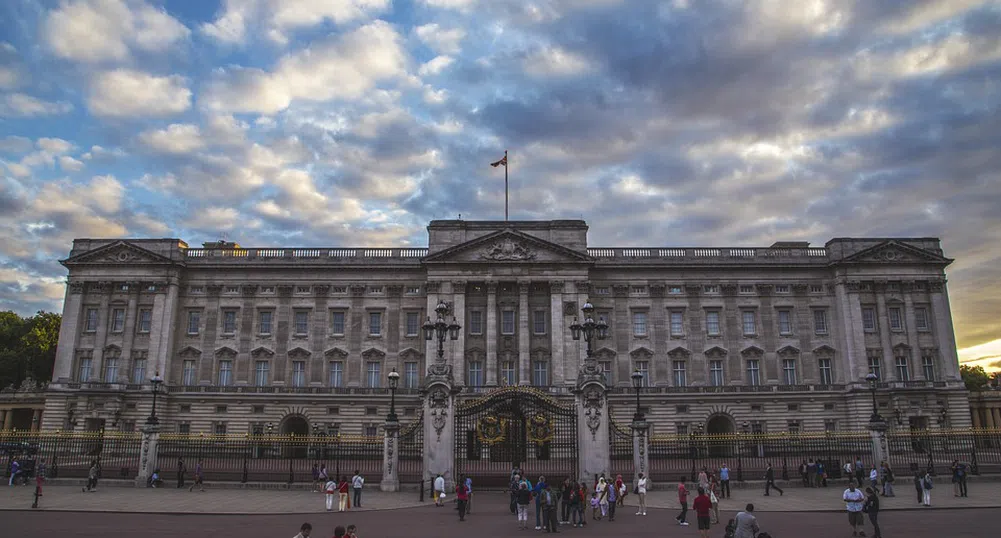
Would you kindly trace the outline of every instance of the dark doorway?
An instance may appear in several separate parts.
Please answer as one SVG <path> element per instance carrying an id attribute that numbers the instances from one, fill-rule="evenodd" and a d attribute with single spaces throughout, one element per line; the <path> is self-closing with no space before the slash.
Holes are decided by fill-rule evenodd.
<path id="1" fill-rule="evenodd" d="M 734 420 L 727 415 L 714 415 L 708 420 L 706 426 L 706 432 L 709 437 L 707 440 L 709 457 L 729 457 L 733 456 L 735 447 L 732 440 L 724 438 L 714 438 L 711 436 L 726 436 L 734 434 L 736 430 Z"/>
<path id="2" fill-rule="evenodd" d="M 305 418 L 299 415 L 293 415 L 285 418 L 281 423 L 280 430 L 282 434 L 291 438 L 286 445 L 287 449 L 283 457 L 296 458 L 306 458 L 308 453 L 307 437 L 309 433 L 309 423 Z M 294 439 L 299 437 L 299 440 Z"/>

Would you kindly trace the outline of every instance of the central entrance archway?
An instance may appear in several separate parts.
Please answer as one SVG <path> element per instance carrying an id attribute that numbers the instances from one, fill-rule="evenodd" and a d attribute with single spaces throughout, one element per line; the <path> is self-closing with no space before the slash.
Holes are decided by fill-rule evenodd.
<path id="1" fill-rule="evenodd" d="M 280 425 L 280 432 L 284 435 L 289 437 L 294 436 L 304 439 L 302 443 L 291 443 L 287 445 L 285 457 L 294 458 L 307 458 L 308 447 L 305 443 L 305 439 L 309 434 L 309 424 L 306 418 L 300 415 L 289 415 L 283 419 Z"/>
<path id="2" fill-rule="evenodd" d="M 736 430 L 735 421 L 728 415 L 722 414 L 718 414 L 710 417 L 706 424 L 706 434 L 709 436 L 724 436 L 734 434 Z M 708 451 L 710 457 L 726 458 L 734 456 L 734 448 L 729 440 L 716 438 L 708 443 Z"/>

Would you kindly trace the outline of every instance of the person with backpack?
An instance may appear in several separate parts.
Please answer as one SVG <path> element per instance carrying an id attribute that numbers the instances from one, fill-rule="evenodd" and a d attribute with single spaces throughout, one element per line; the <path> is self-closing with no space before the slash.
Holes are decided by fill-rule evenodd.
<path id="1" fill-rule="evenodd" d="M 922 504 L 925 506 L 931 506 L 931 490 L 934 486 L 932 478 L 930 472 L 926 472 L 921 480 L 922 498 Z"/>

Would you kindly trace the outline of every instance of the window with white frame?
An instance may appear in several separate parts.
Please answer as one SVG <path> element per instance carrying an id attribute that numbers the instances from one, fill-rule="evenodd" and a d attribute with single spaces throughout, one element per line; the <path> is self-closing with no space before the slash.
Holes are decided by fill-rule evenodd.
<path id="1" fill-rule="evenodd" d="M 796 359 L 783 359 L 782 362 L 784 384 L 789 385 L 793 385 L 797 384 Z"/>
<path id="2" fill-rule="evenodd" d="M 367 387 L 374 388 L 380 388 L 382 380 L 381 371 L 381 362 L 369 361 L 366 365 L 366 375 Z"/>
<path id="3" fill-rule="evenodd" d="M 548 361 L 540 360 L 535 360 L 532 365 L 532 384 L 535 386 L 544 387 L 549 385 L 549 376 Z"/>
<path id="4" fill-rule="evenodd" d="M 513 386 L 517 384 L 517 370 L 514 361 L 506 360 L 508 361 L 502 361 L 501 366 L 501 375 L 503 383 L 507 386 Z"/>
<path id="5" fill-rule="evenodd" d="M 309 312 L 301 310 L 294 312 L 294 334 L 302 336 L 308 334 L 309 322 Z"/>
<path id="6" fill-rule="evenodd" d="M 416 389 L 419 385 L 419 380 L 418 363 L 415 361 L 408 361 L 404 363 L 403 387 L 409 389 Z"/>
<path id="7" fill-rule="evenodd" d="M 710 336 L 720 336 L 720 311 L 706 311 L 706 333 Z"/>
<path id="8" fill-rule="evenodd" d="M 84 357 L 79 360 L 78 376 L 80 382 L 87 382 L 91 379 L 92 371 L 92 358 L 88 357 Z"/>
<path id="9" fill-rule="evenodd" d="M 684 315 L 683 311 L 670 311 L 670 326 L 671 336 L 678 337 L 684 336 Z"/>
<path id="10" fill-rule="evenodd" d="M 790 292 L 790 286 L 787 284 L 778 284 L 780 285 L 775 285 L 775 293 L 780 294 L 789 294 Z"/>
<path id="11" fill-rule="evenodd" d="M 756 334 L 756 316 L 754 310 L 745 310 L 741 312 L 742 326 L 743 334 L 746 336 L 751 336 Z"/>
<path id="12" fill-rule="evenodd" d="M 515 332 L 515 311 L 509 309 L 501 311 L 501 335 L 513 335 Z"/>
<path id="13" fill-rule="evenodd" d="M 823 309 L 813 309 L 814 325 L 814 332 L 818 335 L 824 335 L 828 333 L 828 323 L 827 310 Z"/>
<path id="14" fill-rule="evenodd" d="M 255 362 L 255 385 L 261 387 L 270 385 L 269 384 L 270 363 L 265 360 L 260 360 Z"/>
<path id="15" fill-rule="evenodd" d="M 260 311 L 259 314 L 259 333 L 262 335 L 269 335 L 272 333 L 272 329 L 273 311 Z"/>
<path id="16" fill-rule="evenodd" d="M 823 293 L 823 285 L 819 284 L 810 284 L 809 289 L 810 293 L 818 294 Z"/>
<path id="17" fill-rule="evenodd" d="M 328 382 L 330 387 L 338 388 L 343 386 L 343 381 L 344 365 L 343 361 L 331 361 L 329 365 L 328 378 Z"/>
<path id="18" fill-rule="evenodd" d="M 294 387 L 304 387 L 306 384 L 306 361 L 293 361 L 292 366 L 292 374 L 291 385 Z"/>
<path id="19" fill-rule="evenodd" d="M 223 322 L 222 333 L 230 335 L 236 333 L 237 317 L 237 312 L 234 310 L 224 310 L 223 313 Z"/>
<path id="20" fill-rule="evenodd" d="M 182 364 L 182 383 L 186 386 L 191 386 L 196 384 L 196 364 L 194 360 L 184 360 Z"/>
<path id="21" fill-rule="evenodd" d="M 761 384 L 760 373 L 760 361 L 757 359 L 749 359 L 747 362 L 747 384 L 751 386 L 757 386 Z"/>
<path id="22" fill-rule="evenodd" d="M 719 285 L 703 285 L 703 293 L 705 294 L 714 295 L 719 294 Z"/>
<path id="23" fill-rule="evenodd" d="M 683 294 L 683 287 L 678 285 L 670 285 L 672 286 L 668 286 L 668 294 L 673 295 L 679 295 Z"/>
<path id="24" fill-rule="evenodd" d="M 368 437 L 377 437 L 378 433 L 378 426 L 372 424 L 364 425 L 364 435 Z"/>
<path id="25" fill-rule="evenodd" d="M 879 382 L 882 380 L 881 373 L 881 352 L 877 349 L 868 349 L 866 354 L 867 356 L 867 360 L 868 372 L 874 374 Z"/>
<path id="26" fill-rule="evenodd" d="M 634 285 L 636 286 L 631 286 L 630 290 L 632 295 L 644 295 L 648 292 L 646 286 L 638 285 Z"/>
<path id="27" fill-rule="evenodd" d="M 642 374 L 641 387 L 647 388 L 651 386 L 650 374 L 649 365 L 649 361 L 643 360 L 635 361 L 635 370 Z"/>
<path id="28" fill-rule="evenodd" d="M 137 332 L 142 334 L 150 332 L 151 328 L 152 311 L 149 309 L 140 309 L 139 311 L 137 327 Z"/>
<path id="29" fill-rule="evenodd" d="M 907 355 L 905 350 L 898 350 L 895 356 L 895 369 L 898 380 L 902 381 L 906 381 L 910 380 Z"/>
<path id="30" fill-rule="evenodd" d="M 876 311 L 874 307 L 862 307 L 862 319 L 864 332 L 874 332 L 877 330 Z"/>
<path id="31" fill-rule="evenodd" d="M 218 384 L 221 386 L 230 386 L 232 383 L 232 367 L 233 365 L 232 360 L 220 360 L 219 363 Z"/>
<path id="32" fill-rule="evenodd" d="M 605 286 L 595 287 L 595 294 L 598 295 L 609 295 L 610 292 L 609 287 Z"/>
<path id="33" fill-rule="evenodd" d="M 96 332 L 98 325 L 98 308 L 86 308 L 84 330 L 86 332 Z"/>
<path id="34" fill-rule="evenodd" d="M 345 321 L 346 313 L 343 311 L 330 311 L 330 329 L 332 335 L 341 336 L 345 335 Z"/>
<path id="35" fill-rule="evenodd" d="M 647 336 L 647 312 L 633 312 L 632 316 L 633 326 L 633 336 Z"/>
<path id="36" fill-rule="evenodd" d="M 917 330 L 921 331 L 925 331 L 929 330 L 929 322 L 928 309 L 925 307 L 917 307 L 914 312 L 915 316 L 915 326 Z"/>
<path id="37" fill-rule="evenodd" d="M 824 432 L 833 432 L 837 431 L 837 419 L 824 419 Z"/>
<path id="38" fill-rule="evenodd" d="M 710 367 L 710 381 L 712 386 L 723 386 L 725 382 L 724 373 L 724 365 L 722 360 L 711 360 L 709 365 Z"/>
<path id="39" fill-rule="evenodd" d="M 537 335 L 544 335 L 547 331 L 547 323 L 546 317 L 547 311 L 543 309 L 536 309 L 533 313 L 533 333 Z"/>
<path id="40" fill-rule="evenodd" d="M 930 381 L 934 381 L 936 377 L 935 374 L 935 363 L 934 356 L 930 353 L 927 352 L 922 355 L 922 366 L 923 374 L 925 379 Z"/>
<path id="41" fill-rule="evenodd" d="M 105 377 L 104 381 L 107 383 L 117 383 L 119 366 L 119 357 L 110 357 L 105 359 Z"/>
<path id="42" fill-rule="evenodd" d="M 468 362 L 467 382 L 470 387 L 482 387 L 484 384 L 484 366 L 482 361 L 477 360 L 473 360 Z"/>
<path id="43" fill-rule="evenodd" d="M 602 360 L 597 362 L 599 367 L 604 376 L 606 385 L 614 385 L 612 361 L 606 360 Z"/>
<path id="44" fill-rule="evenodd" d="M 673 376 L 674 386 L 680 387 L 687 386 L 686 362 L 682 360 L 673 361 L 673 370 L 672 368 Z"/>
<path id="45" fill-rule="evenodd" d="M 408 337 L 416 337 L 420 335 L 420 330 L 421 326 L 420 319 L 420 312 L 408 311 L 410 312 L 406 312 L 405 329 L 405 335 Z"/>
<path id="46" fill-rule="evenodd" d="M 112 310 L 112 332 L 117 333 L 123 332 L 124 328 L 125 316 L 125 310 L 123 309 L 117 308 Z"/>
<path id="47" fill-rule="evenodd" d="M 473 310 L 469 312 L 469 331 L 471 335 L 483 335 L 483 312 L 479 310 Z"/>
<path id="48" fill-rule="evenodd" d="M 382 329 L 382 312 L 369 312 L 369 336 L 381 336 L 382 334 L 381 327 Z"/>
<path id="49" fill-rule="evenodd" d="M 196 335 L 199 333 L 200 325 L 200 316 L 201 312 L 196 310 L 188 311 L 187 324 L 187 335 Z"/>
<path id="50" fill-rule="evenodd" d="M 779 335 L 788 335 L 792 334 L 792 314 L 791 310 L 784 309 L 778 311 L 778 317 Z"/>
<path id="51" fill-rule="evenodd" d="M 832 360 L 828 358 L 823 358 L 818 360 L 819 372 L 819 380 L 821 385 L 829 385 L 833 384 L 833 373 Z"/>
<path id="52" fill-rule="evenodd" d="M 742 294 L 747 295 L 754 294 L 754 286 L 752 285 L 740 285 L 738 289 L 739 293 Z"/>
<path id="53" fill-rule="evenodd" d="M 903 331 L 903 323 L 902 319 L 901 310 L 899 307 L 891 307 L 888 311 L 889 317 L 889 321 L 890 329 L 894 331 Z"/>
<path id="54" fill-rule="evenodd" d="M 135 359 L 133 362 L 132 379 L 131 383 L 144 386 L 147 381 L 146 375 L 147 359 L 143 358 L 144 359 Z"/>
<path id="55" fill-rule="evenodd" d="M 407 295 L 419 295 L 421 292 L 421 287 L 419 286 L 408 286 L 406 292 Z"/>
<path id="56" fill-rule="evenodd" d="M 797 434 L 801 432 L 801 423 L 797 420 L 791 420 L 787 422 L 788 432 L 792 434 Z"/>

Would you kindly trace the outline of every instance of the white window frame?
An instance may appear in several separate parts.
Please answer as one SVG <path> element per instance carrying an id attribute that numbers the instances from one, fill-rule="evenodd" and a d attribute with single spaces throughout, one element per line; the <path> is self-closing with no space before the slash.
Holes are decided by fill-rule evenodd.
<path id="1" fill-rule="evenodd" d="M 543 335 L 547 334 L 547 310 L 543 309 L 533 309 L 533 335 Z"/>
<path id="2" fill-rule="evenodd" d="M 798 385 L 798 374 L 797 370 L 796 359 L 786 358 L 788 359 L 782 359 L 783 384 L 788 385 Z M 789 377 L 791 372 L 791 378 Z"/>
<path id="3" fill-rule="evenodd" d="M 777 315 L 779 334 L 784 336 L 788 336 L 793 334 L 792 309 L 783 308 L 778 310 Z"/>
<path id="4" fill-rule="evenodd" d="M 141 334 L 148 334 L 151 332 L 152 314 L 152 309 L 146 308 L 138 310 L 137 332 Z"/>
<path id="5" fill-rule="evenodd" d="M 271 335 L 273 331 L 274 317 L 274 310 L 262 310 L 258 312 L 258 333 L 261 335 Z"/>
<path id="6" fill-rule="evenodd" d="M 381 367 L 382 365 L 380 361 L 367 361 L 365 365 L 366 382 L 366 386 L 370 388 L 381 388 L 382 384 L 382 372 Z"/>
<path id="7" fill-rule="evenodd" d="M 935 364 L 935 357 L 930 354 L 922 354 L 922 372 L 926 380 L 930 381 L 934 381 L 936 379 Z"/>
<path id="8" fill-rule="evenodd" d="M 725 377 L 725 368 L 724 361 L 720 359 L 709 360 L 710 385 L 718 387 L 724 386 L 726 382 Z"/>
<path id="9" fill-rule="evenodd" d="M 87 308 L 85 311 L 84 332 L 96 332 L 99 324 L 99 310 L 96 308 Z"/>
<path id="10" fill-rule="evenodd" d="M 470 313 L 469 330 L 469 334 L 478 336 L 483 334 L 483 310 L 471 310 Z"/>
<path id="11" fill-rule="evenodd" d="M 822 358 L 818 360 L 819 383 L 822 385 L 831 385 L 834 383 L 833 366 L 833 361 L 829 358 Z"/>
<path id="12" fill-rule="evenodd" d="M 331 335 L 336 336 L 344 336 L 346 331 L 346 320 L 347 312 L 344 310 L 330 310 L 330 325 Z"/>
<path id="13" fill-rule="evenodd" d="M 651 386 L 650 371 L 650 362 L 646 360 L 636 360 L 634 366 L 636 371 L 640 372 L 642 374 L 641 387 L 643 388 L 647 388 Z"/>
<path id="14" fill-rule="evenodd" d="M 908 357 L 904 354 L 894 354 L 894 361 L 895 373 L 899 381 L 909 381 L 910 379 L 909 364 Z"/>
<path id="15" fill-rule="evenodd" d="M 632 335 L 635 337 L 643 337 L 648 336 L 648 313 L 645 311 L 634 311 L 632 314 Z"/>
<path id="16" fill-rule="evenodd" d="M 149 380 L 146 378 L 147 358 L 133 359 L 133 366 L 131 376 L 132 384 L 145 385 Z"/>
<path id="17" fill-rule="evenodd" d="M 549 371 L 549 361 L 545 360 L 534 360 L 532 363 L 532 385 L 538 387 L 546 387 L 550 386 Z"/>
<path id="18" fill-rule="evenodd" d="M 109 357 L 105 359 L 104 371 L 105 376 L 104 381 L 107 383 L 117 383 L 120 357 Z"/>
<path id="19" fill-rule="evenodd" d="M 673 337 L 683 337 L 685 333 L 684 328 L 684 310 L 669 310 L 670 335 Z"/>
<path id="20" fill-rule="evenodd" d="M 602 360 L 598 361 L 599 368 L 605 377 L 606 384 L 610 386 L 614 384 L 614 368 L 613 361 L 609 360 Z"/>
<path id="21" fill-rule="evenodd" d="M 112 325 L 111 332 L 116 333 L 120 333 L 124 331 L 125 319 L 125 308 L 114 308 L 112 311 Z"/>
<path id="22" fill-rule="evenodd" d="M 863 330 L 866 332 L 876 332 L 878 328 L 877 316 L 875 307 L 867 306 L 862 308 L 862 318 Z"/>
<path id="23" fill-rule="evenodd" d="M 327 372 L 328 374 L 328 385 L 333 388 L 338 388 L 343 387 L 344 377 L 344 361 L 341 360 L 329 361 Z"/>
<path id="24" fill-rule="evenodd" d="M 760 363 L 760 359 L 748 359 L 747 361 L 746 368 L 748 377 L 747 382 L 748 386 L 761 386 Z"/>
<path id="25" fill-rule="evenodd" d="M 757 333 L 756 312 L 753 310 L 741 310 L 741 325 L 743 336 L 755 336 Z"/>
<path id="26" fill-rule="evenodd" d="M 93 372 L 93 359 L 90 357 L 84 357 L 79 360 L 78 372 L 79 382 L 89 382 Z"/>
<path id="27" fill-rule="evenodd" d="M 415 389 L 419 387 L 420 381 L 419 366 L 417 361 L 406 361 L 404 363 L 403 388 L 410 389 Z"/>
<path id="28" fill-rule="evenodd" d="M 383 311 L 368 311 L 368 335 L 371 337 L 382 337 Z"/>
<path id="29" fill-rule="evenodd" d="M 516 326 L 517 325 L 515 311 L 511 309 L 506 309 L 501 311 L 501 335 L 514 335 Z"/>
<path id="30" fill-rule="evenodd" d="M 501 361 L 501 379 L 509 386 L 517 385 L 518 381 L 518 370 L 516 362 L 512 360 Z"/>
<path id="31" fill-rule="evenodd" d="M 187 359 L 182 362 L 182 385 L 187 386 L 193 386 L 197 384 L 197 362 L 192 359 Z"/>
<path id="32" fill-rule="evenodd" d="M 420 312 L 416 311 L 405 311 L 404 328 L 405 337 L 416 337 L 420 336 L 421 326 Z"/>
<path id="33" fill-rule="evenodd" d="M 721 312 L 718 310 L 707 310 L 705 313 L 705 320 L 706 334 L 709 336 L 721 336 Z"/>
<path id="34" fill-rule="evenodd" d="M 828 310 L 821 308 L 813 309 L 813 314 L 814 334 L 819 335 L 826 335 L 830 332 L 829 323 Z"/>
<path id="35" fill-rule="evenodd" d="M 187 335 L 198 335 L 200 331 L 201 314 L 201 310 L 189 310 L 188 312 L 186 332 Z"/>
<path id="36" fill-rule="evenodd" d="M 254 385 L 261 387 L 270 385 L 270 362 L 267 360 L 256 360 L 254 366 Z"/>
<path id="37" fill-rule="evenodd" d="M 929 311 L 927 307 L 921 306 L 915 308 L 914 312 L 915 316 L 915 328 L 919 331 L 926 331 L 930 330 Z"/>
<path id="38" fill-rule="evenodd" d="M 687 386 L 687 365 L 685 360 L 674 360 L 672 363 L 672 381 L 674 386 L 681 387 Z"/>
<path id="39" fill-rule="evenodd" d="M 889 326 L 891 331 L 900 332 L 904 331 L 903 324 L 903 318 L 902 309 L 899 307 L 893 306 L 895 307 L 889 307 L 887 312 L 889 321 Z"/>
<path id="40" fill-rule="evenodd" d="M 237 327 L 238 314 L 237 316 L 237 310 L 227 309 L 223 311 L 222 330 L 222 334 L 229 335 L 235 334 Z M 232 323 L 230 326 L 229 320 L 230 315 L 232 318 Z"/>
<path id="41" fill-rule="evenodd" d="M 480 360 L 472 360 L 468 362 L 467 377 L 467 382 L 470 387 L 483 387 L 485 383 L 484 368 L 484 362 Z"/>
<path id="42" fill-rule="evenodd" d="M 299 336 L 305 336 L 309 334 L 310 316 L 310 312 L 307 310 L 294 310 L 293 315 L 294 335 Z"/>
<path id="43" fill-rule="evenodd" d="M 229 359 L 219 360 L 218 383 L 219 386 L 231 386 L 233 382 L 233 361 Z"/>
<path id="44" fill-rule="evenodd" d="M 300 388 L 306 386 L 306 361 L 298 360 L 292 361 L 291 382 L 292 387 Z"/>

